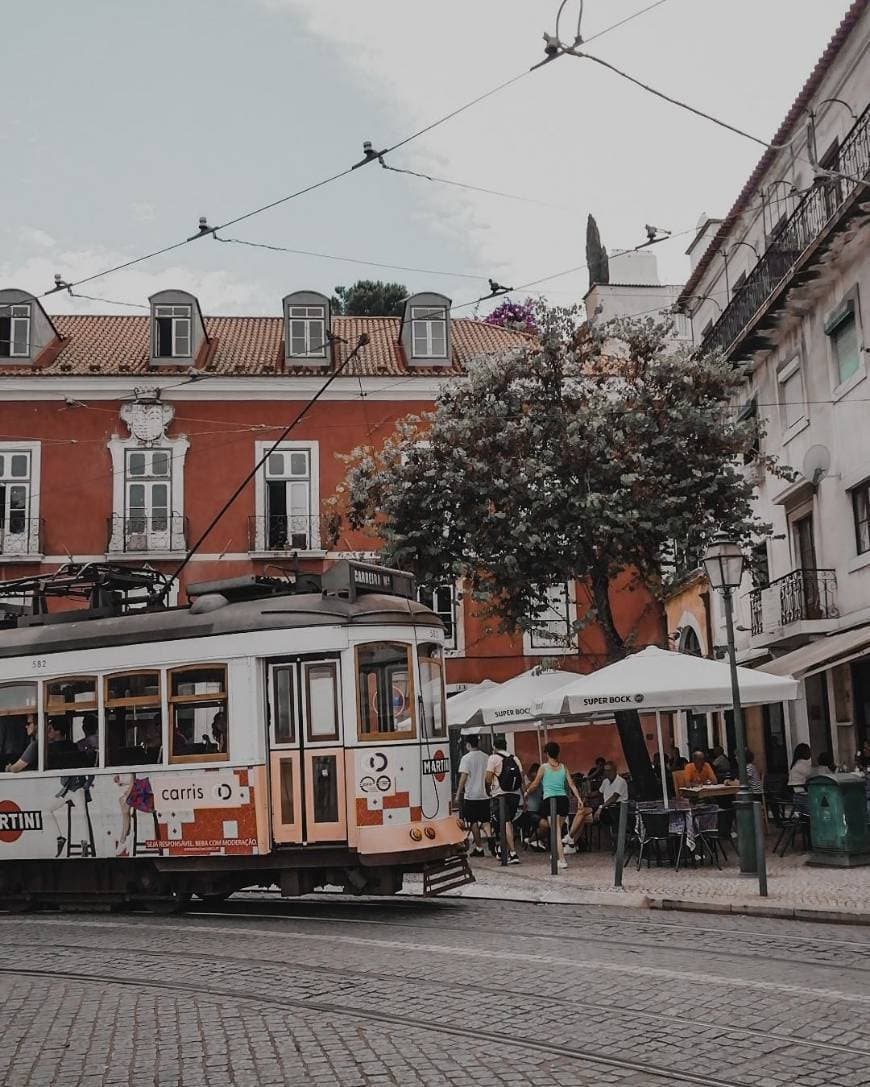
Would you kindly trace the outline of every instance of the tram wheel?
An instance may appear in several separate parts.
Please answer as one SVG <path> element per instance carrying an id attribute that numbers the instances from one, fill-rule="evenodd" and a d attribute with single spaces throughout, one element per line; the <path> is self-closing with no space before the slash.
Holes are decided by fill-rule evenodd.
<path id="1" fill-rule="evenodd" d="M 223 892 L 201 893 L 196 896 L 204 903 L 209 906 L 218 906 L 224 904 L 230 897 L 233 891 L 225 891 Z"/>
<path id="2" fill-rule="evenodd" d="M 182 892 L 170 891 L 167 895 L 153 898 L 144 898 L 140 900 L 147 910 L 155 915 L 166 916 L 181 913 L 187 909 L 192 898 L 192 894 L 188 892 Z"/>

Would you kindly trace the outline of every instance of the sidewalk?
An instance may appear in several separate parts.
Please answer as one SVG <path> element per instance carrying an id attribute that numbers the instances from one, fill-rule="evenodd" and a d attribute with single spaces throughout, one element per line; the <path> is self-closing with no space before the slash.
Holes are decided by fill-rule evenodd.
<path id="1" fill-rule="evenodd" d="M 740 875 L 734 851 L 729 851 L 729 862 L 720 871 L 711 866 L 681 868 L 679 873 L 668 867 L 636 868 L 636 859 L 631 859 L 624 870 L 622 891 L 615 889 L 613 855 L 603 851 L 568 856 L 568 870 L 551 876 L 549 855 L 521 850 L 521 865 L 503 867 L 491 857 L 471 861 L 477 882 L 453 893 L 459 896 L 550 903 L 603 905 L 666 909 L 696 909 L 870 924 L 870 866 L 851 869 L 807 867 L 806 854 L 790 853 L 784 858 L 768 855 L 768 898 L 760 898 L 757 879 Z"/>

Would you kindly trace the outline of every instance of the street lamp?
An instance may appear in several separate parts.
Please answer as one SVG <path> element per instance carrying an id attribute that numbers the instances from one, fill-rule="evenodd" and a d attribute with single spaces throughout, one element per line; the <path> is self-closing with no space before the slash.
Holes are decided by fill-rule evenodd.
<path id="1" fill-rule="evenodd" d="M 738 846 L 741 873 L 752 875 L 756 873 L 755 841 L 753 797 L 748 785 L 746 765 L 746 743 L 737 672 L 733 615 L 733 591 L 740 586 L 745 560 L 740 546 L 725 533 L 718 533 L 705 550 L 703 561 L 710 585 L 722 594 L 725 610 L 727 634 L 727 644 L 731 677 L 732 699 L 738 762 L 739 788 L 735 803 L 737 820 Z"/>

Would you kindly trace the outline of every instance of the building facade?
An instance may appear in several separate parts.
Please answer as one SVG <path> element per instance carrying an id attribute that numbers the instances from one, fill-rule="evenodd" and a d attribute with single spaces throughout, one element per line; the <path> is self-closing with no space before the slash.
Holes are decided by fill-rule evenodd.
<path id="1" fill-rule="evenodd" d="M 760 447 L 788 469 L 787 478 L 766 471 L 751 459 L 745 467 L 756 486 L 756 511 L 773 529 L 758 548 L 738 598 L 738 643 L 742 661 L 802 679 L 802 698 L 781 714 L 775 709 L 751 714 L 751 731 L 778 772 L 797 742 L 810 742 L 814 757 L 830 750 L 841 764 L 852 765 L 857 746 L 870 732 L 870 384 L 867 380 L 870 303 L 870 3 L 855 0 L 727 216 L 722 221 L 704 218 L 690 250 L 694 270 L 679 297 L 703 352 L 719 352 L 740 369 L 744 380 L 736 412 L 759 421 Z M 721 620 L 711 617 L 713 644 L 726 643 Z"/>
<path id="2" fill-rule="evenodd" d="M 348 455 L 359 446 L 380 446 L 403 416 L 428 412 L 442 383 L 459 380 L 473 357 L 518 348 L 527 336 L 474 320 L 450 318 L 450 300 L 430 291 L 408 298 L 402 318 L 332 316 L 328 297 L 308 290 L 286 296 L 279 316 L 205 317 L 193 295 L 171 289 L 153 295 L 143 316 L 49 316 L 37 299 L 22 290 L 0 289 L 0 576 L 4 580 L 53 571 L 70 559 L 150 566 L 171 575 L 195 544 L 196 550 L 174 587 L 169 603 L 184 602 L 188 584 L 249 574 L 319 572 L 344 554 L 371 554 L 375 537 L 337 526 L 329 505 L 345 478 Z M 502 681 L 554 657 L 567 670 L 590 671 L 604 662 L 604 642 L 593 624 L 576 634 L 572 626 L 586 598 L 575 584 L 552 588 L 550 608 L 535 631 L 519 637 L 498 633 L 496 621 L 481 618 L 457 584 L 422 591 L 423 598 L 442 618 L 447 628 L 449 689 L 488 679 Z M 616 620 L 642 644 L 661 643 L 661 626 L 641 593 L 614 591 Z M 286 427 L 333 374 L 335 378 L 210 531 L 213 516 Z M 363 334 L 370 340 L 349 363 L 347 359 Z"/>

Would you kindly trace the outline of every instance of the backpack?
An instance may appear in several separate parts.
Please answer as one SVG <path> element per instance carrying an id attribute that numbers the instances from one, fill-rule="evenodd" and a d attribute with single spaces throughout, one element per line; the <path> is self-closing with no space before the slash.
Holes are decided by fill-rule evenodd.
<path id="1" fill-rule="evenodd" d="M 498 775 L 498 782 L 500 787 L 503 792 L 516 792 L 520 791 L 522 784 L 522 777 L 520 768 L 514 756 L 510 754 L 506 754 L 502 756 L 502 764 L 501 769 Z"/>

